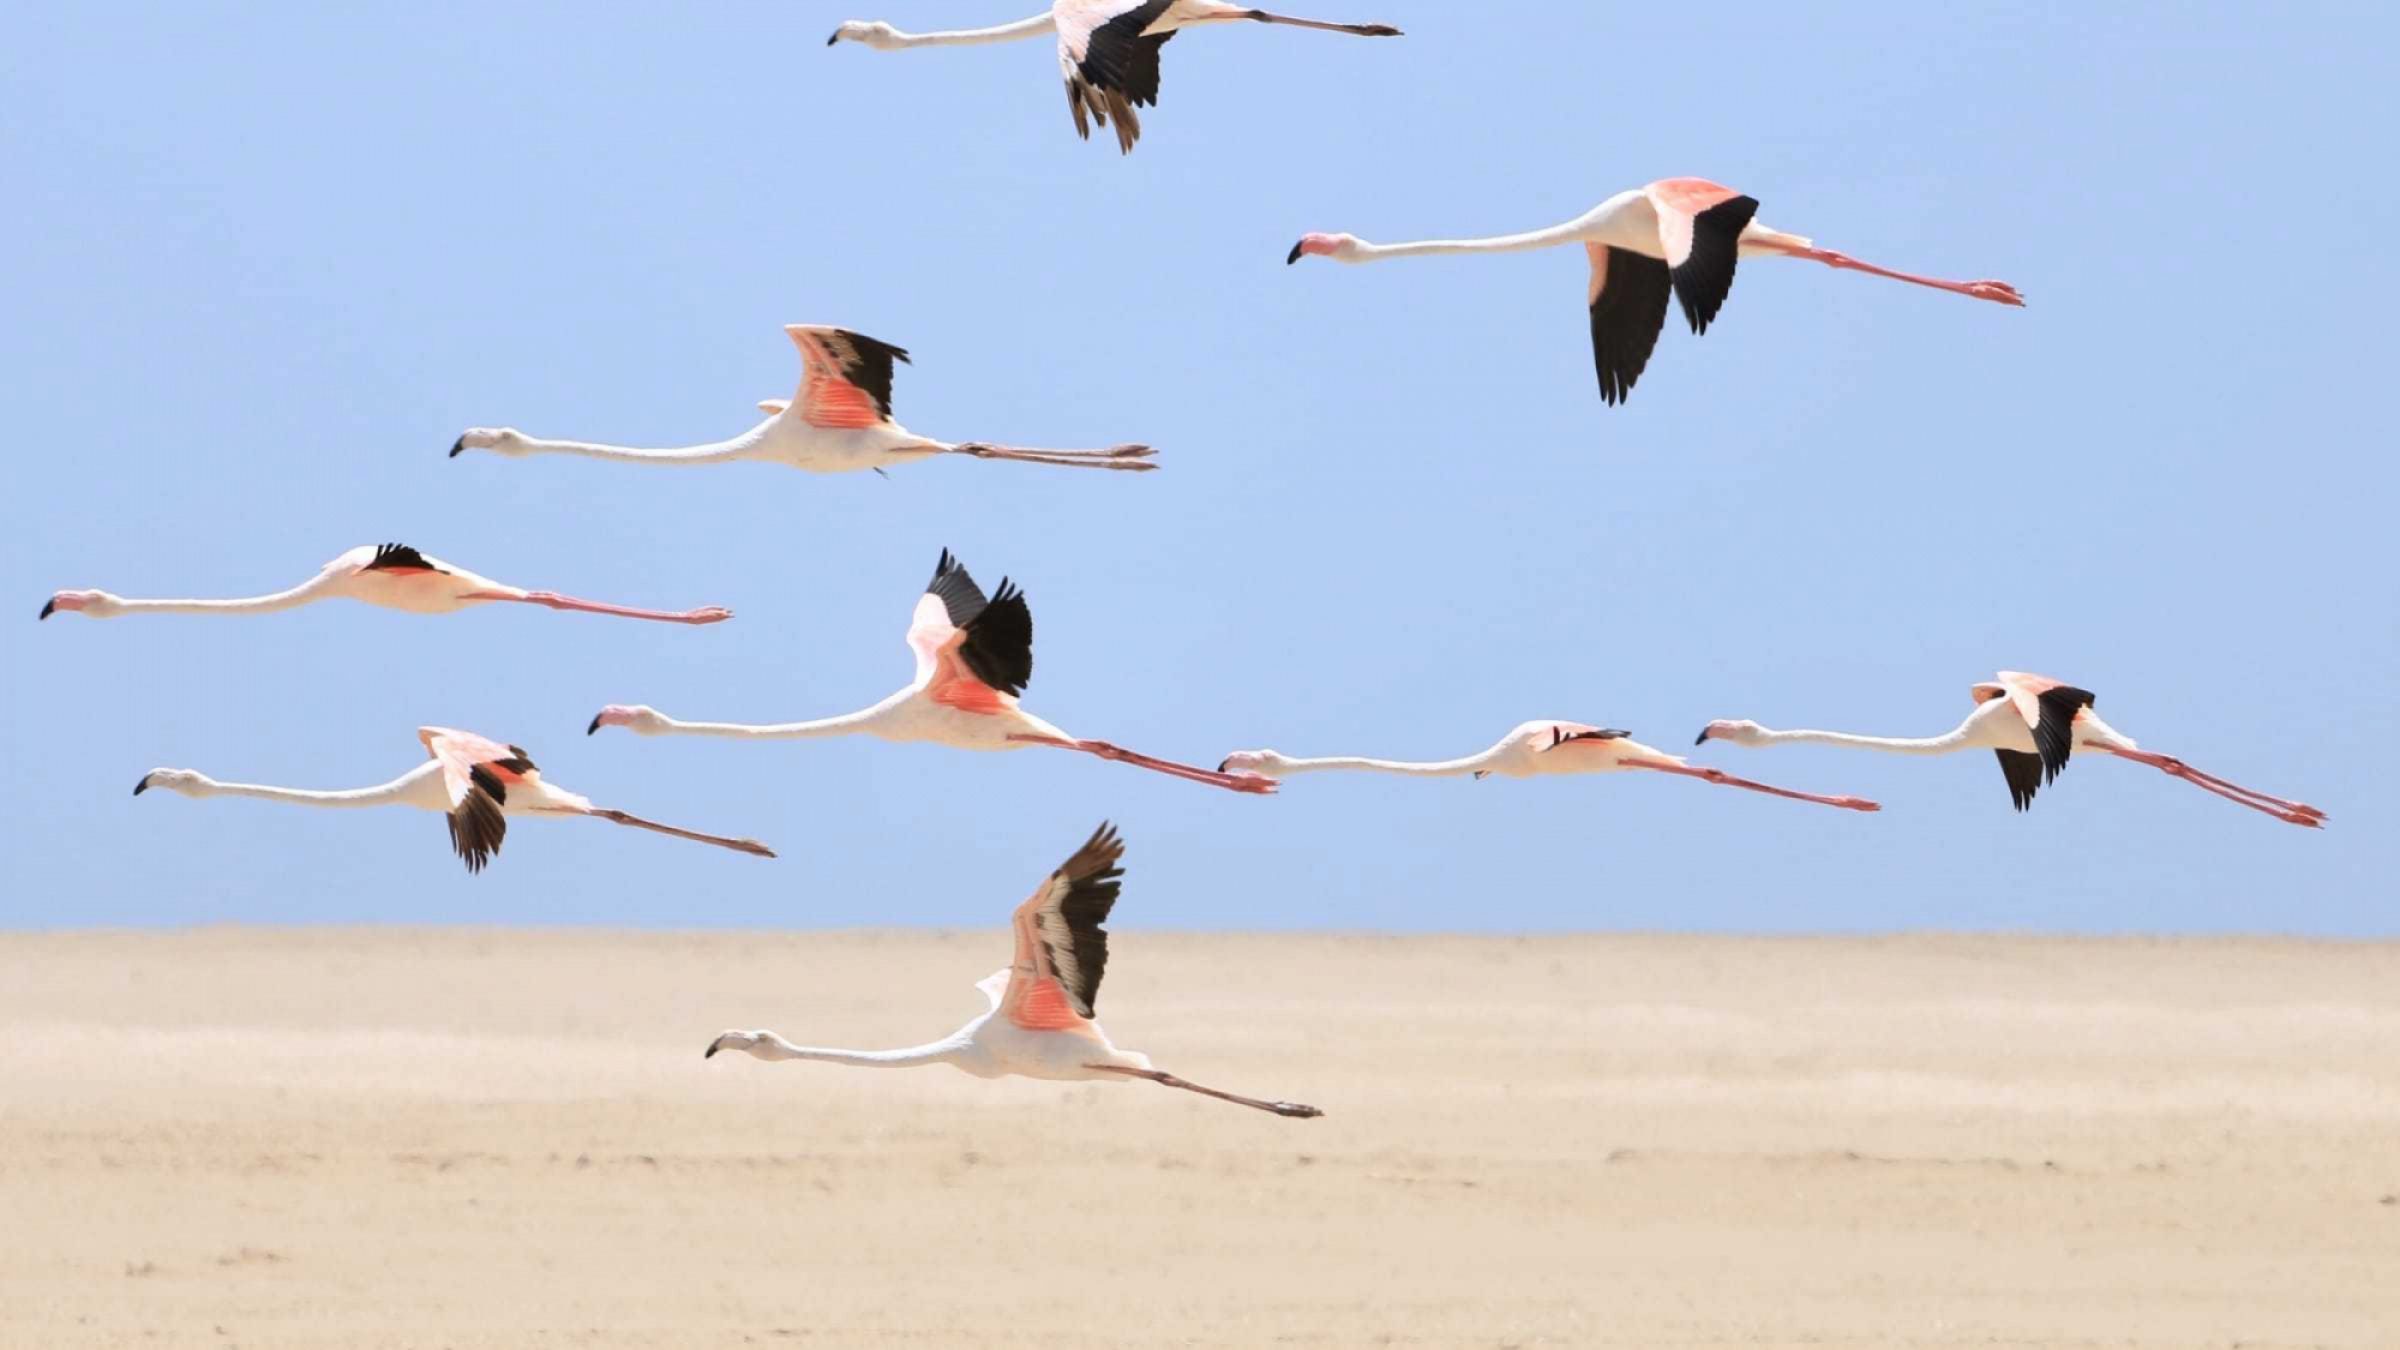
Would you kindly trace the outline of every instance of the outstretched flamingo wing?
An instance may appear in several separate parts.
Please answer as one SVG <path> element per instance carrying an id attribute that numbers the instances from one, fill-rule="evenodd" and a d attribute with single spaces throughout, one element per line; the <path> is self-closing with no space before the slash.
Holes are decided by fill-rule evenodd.
<path id="1" fill-rule="evenodd" d="M 1671 288 L 1669 267 L 1665 262 L 1614 246 L 1586 243 L 1591 269 L 1588 301 L 1595 366 L 1604 403 L 1613 405 L 1625 399 L 1648 362 L 1663 325 Z"/>
<path id="2" fill-rule="evenodd" d="M 889 422 L 895 361 L 909 362 L 909 354 L 902 348 L 840 328 L 808 325 L 788 325 L 786 329 L 801 353 L 804 374 L 794 400 L 804 421 L 821 429 L 864 429 Z"/>
<path id="3" fill-rule="evenodd" d="M 964 567 L 945 549 L 924 595 L 918 603 L 907 640 L 918 657 L 917 678 L 935 700 L 970 711 L 997 712 L 1002 696 L 1021 694 L 1032 673 L 1032 620 L 1023 593 L 1005 578 L 995 596 L 987 597 Z"/>
<path id="4" fill-rule="evenodd" d="M 1758 210 L 1758 201 L 1719 184 L 1696 178 L 1673 178 L 1650 183 L 1643 191 L 1656 210 L 1662 247 L 1676 296 L 1695 334 L 1704 333 L 1725 301 L 1734 280 L 1740 237 Z"/>
<path id="5" fill-rule="evenodd" d="M 1154 33 L 1145 31 L 1173 8 L 1174 0 L 1061 0 L 1053 7 L 1058 29 L 1058 48 L 1069 104 L 1080 137 L 1089 138 L 1092 119 L 1107 127 L 1113 118 L 1122 152 L 1129 152 L 1140 136 L 1140 123 L 1134 107 L 1156 105 L 1160 82 L 1160 48 L 1176 34 L 1173 28 Z"/>
<path id="6" fill-rule="evenodd" d="M 1566 745 L 1603 742 L 1627 739 L 1631 734 L 1626 730 L 1593 727 L 1575 723 L 1555 723 L 1550 726 L 1548 743 L 1538 746 L 1538 753 L 1546 753 Z"/>
<path id="7" fill-rule="evenodd" d="M 2037 749 L 2033 752 L 1996 750 L 2016 810 L 2027 810 L 2040 786 L 2053 782 L 2071 757 L 2074 718 L 2097 700 L 2093 694 L 2044 676 L 2004 671 L 1998 675 L 1998 687 L 2030 729 Z"/>
<path id="8" fill-rule="evenodd" d="M 1015 952 L 999 1008 L 1015 1025 L 1036 1031 L 1079 1028 L 1090 1020 L 1108 956 L 1108 936 L 1103 926 L 1119 895 L 1123 846 L 1113 826 L 1104 822 L 1078 851 L 1042 883 L 1013 913 Z"/>
<path id="9" fill-rule="evenodd" d="M 411 546 L 395 542 L 376 545 L 371 558 L 361 566 L 360 571 L 379 571 L 396 575 L 440 573 L 449 570 Z"/>
<path id="10" fill-rule="evenodd" d="M 441 764 L 452 807 L 446 819 L 453 847 L 471 873 L 480 871 L 500 848 L 507 830 L 503 810 L 510 784 L 530 782 L 539 771 L 520 747 L 504 745 L 473 733 L 438 727 L 422 727 L 417 734 L 431 757 Z"/>

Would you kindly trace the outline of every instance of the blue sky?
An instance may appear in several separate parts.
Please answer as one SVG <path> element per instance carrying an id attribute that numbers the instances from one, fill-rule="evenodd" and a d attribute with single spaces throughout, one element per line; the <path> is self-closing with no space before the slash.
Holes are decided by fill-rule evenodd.
<path id="1" fill-rule="evenodd" d="M 891 54 L 821 45 L 837 19 L 879 12 L 811 2 L 619 13 L 572 6 L 42 8 L 19 15 L 1 59 L 12 465 L 0 564 L 24 608 L 6 634 L 8 927 L 315 920 L 782 926 L 993 923 L 1105 815 L 1130 841 L 1125 926 L 1801 931 L 1936 927 L 2393 934 L 2396 580 L 2386 387 L 2398 193 L 2386 170 L 2392 14 L 2379 6 L 1658 7 L 1312 0 L 1327 17 L 1400 23 L 1398 42 L 1246 27 L 1181 36 L 1135 155 L 1073 138 L 1047 44 Z M 1308 777 L 1261 801 L 1046 751 L 997 756 L 860 741 L 763 745 L 581 734 L 600 703 L 644 701 L 685 717 L 783 721 L 863 707 L 906 680 L 908 611 L 942 547 L 1028 590 L 1039 631 L 1028 707 L 1076 732 L 1210 764 L 1228 749 L 1449 758 L 1536 716 L 1600 722 L 1677 750 L 1711 717 L 1926 735 L 1964 715 L 1967 685 L 2005 666 L 2067 677 L 2145 744 L 2333 814 L 2322 834 L 2280 826 L 2133 765 L 2081 760 L 2021 818 L 1986 754 L 1926 762 L 1813 748 L 1698 753 L 1741 773 L 1885 802 L 1866 817 L 1643 775 L 1527 782 Z M 1285 268 L 1284 251 L 1308 229 L 1391 240 L 1548 226 L 1647 179 L 1688 173 L 1748 190 L 1775 226 L 1908 270 L 2015 281 L 2032 301 L 2020 312 L 1798 264 L 1750 263 L 1705 339 L 1672 324 L 1630 404 L 1604 410 L 1593 389 L 1578 252 Z M 1140 477 L 940 462 L 877 477 L 442 456 L 467 424 L 649 444 L 718 438 L 795 382 L 788 321 L 836 322 L 912 348 L 895 411 L 922 433 L 1066 445 L 1154 442 L 1165 471 Z M 490 872 L 466 876 L 434 817 L 127 795 L 153 765 L 301 786 L 365 785 L 412 766 L 429 721 L 523 743 L 556 781 L 626 809 L 775 843 L 771 864 L 590 823 L 520 823 Z M 289 585 L 344 548 L 393 538 L 505 580 L 645 606 L 733 605 L 735 622 L 696 630 L 510 608 L 432 619 L 333 604 L 260 619 L 31 620 L 50 589 L 239 596 Z M 903 27 L 998 23 L 1031 6 L 876 0 Z"/>

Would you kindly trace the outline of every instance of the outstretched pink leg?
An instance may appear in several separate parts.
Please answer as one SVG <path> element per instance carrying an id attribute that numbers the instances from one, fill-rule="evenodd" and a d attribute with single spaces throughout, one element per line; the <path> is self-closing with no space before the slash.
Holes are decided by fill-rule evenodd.
<path id="1" fill-rule="evenodd" d="M 1402 36 L 1402 31 L 1392 25 L 1344 23 L 1299 18 L 1253 9 L 1241 15 L 1229 16 L 1269 23 L 1361 36 Z"/>
<path id="2" fill-rule="evenodd" d="M 547 591 L 532 591 L 520 595 L 504 592 L 478 592 L 466 594 L 465 599 L 521 602 L 540 605 L 558 610 L 594 613 L 654 621 L 700 625 L 717 623 L 734 617 L 730 609 L 713 606 L 687 611 L 676 612 L 627 607 L 563 596 Z"/>
<path id="3" fill-rule="evenodd" d="M 1276 782 L 1259 775 L 1224 773 L 1142 755 L 1104 741 L 1063 739 L 1033 734 L 1012 734 L 1008 739 L 1089 753 L 1108 760 L 1125 763 L 1196 782 L 1254 794 L 1274 793 Z"/>
<path id="4" fill-rule="evenodd" d="M 1313 1106 L 1283 1101 L 1266 1101 L 1197 1085 L 1172 1074 L 1117 1065 L 1087 1064 L 1088 1069 L 1143 1079 L 1162 1085 L 1293 1118 L 1314 1118 L 1324 1115 L 1320 1109 Z"/>
<path id="5" fill-rule="evenodd" d="M 1627 759 L 1620 762 L 1626 767 L 1649 769 L 1698 778 L 1716 784 L 1736 787 L 1790 799 L 1867 812 L 1880 811 L 1880 805 L 1873 801 L 1856 797 L 1819 795 L 1776 787 L 1731 775 L 1714 768 L 1698 767 L 1648 759 Z"/>
<path id="6" fill-rule="evenodd" d="M 1886 278 L 2018 307 L 2026 305 L 2023 296 L 2010 284 L 1994 280 L 1959 282 L 1901 272 L 1870 264 L 1835 251 L 1786 245 L 1781 249 L 1790 256 L 1816 261 L 1837 269 L 1859 271 Z"/>
<path id="7" fill-rule="evenodd" d="M 2325 813 L 2311 806 L 2250 789 L 2195 769 L 2174 757 L 2131 748 L 2103 747 L 2109 753 L 2153 767 L 2227 799 L 2293 824 L 2314 828 L 2320 827 L 2326 818 Z"/>
<path id="8" fill-rule="evenodd" d="M 1050 450 L 1003 446 L 969 442 L 949 447 L 948 452 L 980 458 L 1047 464 L 1064 467 L 1085 467 L 1129 471 L 1148 471 L 1159 467 L 1148 460 L 1156 453 L 1149 446 L 1136 444 L 1119 445 L 1105 450 Z"/>

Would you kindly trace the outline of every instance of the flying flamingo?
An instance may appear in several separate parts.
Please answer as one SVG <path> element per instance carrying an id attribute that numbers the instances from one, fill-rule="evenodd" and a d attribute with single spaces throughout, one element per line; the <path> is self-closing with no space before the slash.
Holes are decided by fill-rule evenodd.
<path id="1" fill-rule="evenodd" d="M 1215 0 L 1057 0 L 1046 13 L 992 28 L 911 34 L 882 21 L 846 21 L 838 27 L 826 45 L 848 39 L 885 52 L 923 46 L 972 45 L 1011 41 L 1056 32 L 1059 62 L 1078 135 L 1089 140 L 1092 120 L 1106 128 L 1113 119 L 1121 152 L 1129 153 L 1142 132 L 1135 106 L 1156 106 L 1160 77 L 1160 49 L 1181 29 L 1226 22 L 1251 21 L 1366 36 L 1401 36 L 1400 29 L 1384 24 L 1348 24 L 1290 17 Z"/>
<path id="2" fill-rule="evenodd" d="M 1630 739 L 1628 732 L 1563 721 L 1536 721 L 1520 724 L 1488 750 L 1462 758 L 1428 763 L 1357 757 L 1295 758 L 1270 749 L 1237 751 L 1220 763 L 1219 771 L 1274 780 L 1300 773 L 1334 770 L 1370 771 L 1420 777 L 1499 776 L 1513 778 L 1639 770 L 1653 770 L 1792 799 L 1866 812 L 1881 810 L 1876 802 L 1854 797 L 1819 795 L 1780 788 L 1737 777 L 1716 769 L 1689 765 L 1681 758 Z"/>
<path id="3" fill-rule="evenodd" d="M 678 721 L 646 706 L 609 705 L 590 720 L 587 735 L 605 726 L 625 726 L 643 735 L 676 734 L 788 740 L 864 733 L 893 741 L 929 741 L 969 750 L 1013 750 L 1040 745 L 1086 753 L 1210 785 L 1254 793 L 1272 792 L 1274 784 L 1254 776 L 1225 774 L 1138 754 L 1103 741 L 1079 739 L 1022 710 L 1016 700 L 1032 674 L 1032 619 L 1023 593 L 1004 578 L 997 593 L 988 599 L 963 566 L 944 549 L 925 594 L 917 603 L 906 640 L 916 656 L 916 676 L 906 688 L 862 711 L 817 721 L 770 725 Z"/>
<path id="4" fill-rule="evenodd" d="M 136 613 L 264 613 L 340 597 L 419 614 L 451 613 L 480 603 L 503 601 L 672 623 L 709 624 L 732 618 L 732 611 L 718 606 L 675 612 L 624 607 L 511 586 L 487 579 L 397 542 L 351 549 L 326 564 L 315 577 L 284 591 L 245 599 L 130 600 L 99 590 L 59 590 L 42 608 L 38 617 L 45 620 L 55 612 L 80 613 L 97 619 Z"/>
<path id="5" fill-rule="evenodd" d="M 950 443 L 911 434 L 890 417 L 894 363 L 911 359 L 902 348 L 840 328 L 795 324 L 784 327 L 802 356 L 802 378 L 794 399 L 758 402 L 767 419 L 735 438 L 687 447 L 647 450 L 581 441 L 535 438 L 512 428 L 470 428 L 456 439 L 448 454 L 454 458 L 468 449 L 489 449 L 510 457 L 554 452 L 646 464 L 689 465 L 751 460 L 783 464 L 821 474 L 876 469 L 943 455 L 1128 471 L 1154 470 L 1151 447 L 1127 443 L 1104 450 L 1024 449 L 980 442 Z"/>
<path id="6" fill-rule="evenodd" d="M 762 857 L 776 856 L 755 840 L 731 838 L 663 825 L 616 809 L 596 807 L 589 799 L 547 783 L 524 750 L 463 731 L 427 726 L 417 732 L 430 757 L 429 762 L 385 784 L 348 790 L 311 790 L 219 782 L 195 771 L 159 768 L 145 775 L 133 789 L 135 796 L 155 787 L 191 797 L 236 796 L 322 807 L 413 806 L 445 812 L 453 847 L 470 873 L 479 872 L 500 849 L 510 815 L 583 816 L 719 846 Z"/>
<path id="7" fill-rule="evenodd" d="M 1388 245 L 1370 243 L 1347 234 L 1307 233 L 1289 252 L 1287 264 L 1311 254 L 1351 264 L 1416 255 L 1521 251 L 1581 242 L 1591 262 L 1587 301 L 1599 388 L 1605 404 L 1624 400 L 1645 368 L 1662 327 L 1671 289 L 1695 335 L 1705 332 L 1729 294 L 1739 256 L 1780 256 L 1807 260 L 2013 306 L 2026 303 L 2014 286 L 1998 281 L 1955 282 L 1894 271 L 1814 246 L 1810 239 L 1773 230 L 1754 220 L 1759 203 L 1728 188 L 1698 178 L 1671 178 L 1613 196 L 1581 217 L 1550 229 L 1483 239 L 1427 241 Z"/>
<path id="8" fill-rule="evenodd" d="M 1123 846 L 1112 826 L 1104 822 L 1089 840 L 1015 909 L 1013 964 L 977 983 L 991 1007 L 944 1040 L 900 1050 L 864 1051 L 796 1046 L 770 1030 L 725 1031 L 708 1044 L 704 1059 L 728 1049 L 763 1060 L 809 1060 L 879 1067 L 949 1064 L 981 1078 L 1016 1076 L 1065 1081 L 1139 1079 L 1288 1117 L 1311 1118 L 1323 1114 L 1316 1106 L 1252 1098 L 1202 1086 L 1155 1068 L 1147 1055 L 1115 1048 L 1093 1018 L 1096 995 L 1108 958 L 1108 932 L 1102 927 L 1119 895 Z"/>
<path id="9" fill-rule="evenodd" d="M 1750 747 L 1813 742 L 1916 755 L 1939 755 L 1967 749 L 1987 748 L 1995 751 L 2016 810 L 2026 811 L 2040 788 L 2056 779 L 2076 750 L 2101 753 L 2148 765 L 2236 803 L 2303 827 L 2321 827 L 2326 814 L 2312 806 L 2248 789 L 2196 769 L 2173 757 L 2144 750 L 2131 738 L 2107 725 L 2092 711 L 2095 695 L 2044 676 L 2002 671 L 1995 681 L 1970 686 L 1976 709 L 1951 732 L 1928 738 L 1886 738 L 1816 730 L 1777 731 L 1746 720 L 1712 720 L 1700 733 L 1696 743 L 1716 739 Z"/>

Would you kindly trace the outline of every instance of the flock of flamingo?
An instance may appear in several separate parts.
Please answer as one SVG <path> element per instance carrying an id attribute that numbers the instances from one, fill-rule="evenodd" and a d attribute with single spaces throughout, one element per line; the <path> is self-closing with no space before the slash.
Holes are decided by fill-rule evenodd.
<path id="1" fill-rule="evenodd" d="M 905 633 L 916 666 L 908 685 L 867 709 L 816 720 L 766 725 L 680 720 L 643 705 L 607 705 L 586 729 L 769 740 L 858 735 L 990 751 L 1043 747 L 1086 754 L 1226 790 L 1267 795 L 1293 774 L 1341 770 L 1427 777 L 1518 777 L 1644 770 L 1853 811 L 1876 812 L 1879 803 L 1758 783 L 1637 742 L 1625 731 L 1560 720 L 1526 721 L 1485 751 L 1433 763 L 1237 750 L 1211 770 L 1072 735 L 1019 706 L 1033 669 L 1031 609 L 1009 579 L 988 594 L 945 549 Z M 1495 238 L 1376 244 L 1342 233 L 1305 233 L 1287 255 L 1359 263 L 1401 257 L 1583 245 L 1588 258 L 1590 335 L 1600 395 L 1611 406 L 1627 397 L 1648 363 L 1673 298 L 1696 335 L 1717 318 L 1742 257 L 1791 257 L 2016 307 L 2024 297 L 2004 281 L 1948 281 L 1877 267 L 1759 223 L 1756 200 L 1700 178 L 1669 178 L 1614 195 L 1572 222 Z M 800 1047 L 771 1031 L 724 1031 L 705 1051 L 888 1067 L 947 1063 L 981 1077 L 1148 1081 L 1293 1118 L 1319 1116 L 1317 1108 L 1202 1088 L 1113 1045 L 1094 1019 L 1124 846 L 1105 823 L 1014 911 L 1012 963 L 979 983 L 990 1009 L 942 1041 L 892 1051 Z M 645 448 L 530 436 L 512 428 L 468 428 L 449 448 L 519 456 L 548 453 L 674 466 L 762 460 L 817 472 L 874 471 L 942 455 L 1128 472 L 1157 468 L 1148 445 L 1061 450 L 939 440 L 910 433 L 892 418 L 892 378 L 905 349 L 835 326 L 788 325 L 802 370 L 794 397 L 760 401 L 765 420 L 729 439 L 682 447 Z M 2315 829 L 2327 819 L 2318 808 L 2244 787 L 2141 746 L 2097 717 L 2092 693 L 2043 676 L 2005 671 L 1972 687 L 1973 712 L 1950 732 L 1918 739 L 1768 728 L 1749 720 L 1711 720 L 1695 741 L 1757 746 L 1813 742 L 1916 756 L 1991 749 L 2019 812 L 2082 751 L 2139 763 L 2283 822 Z M 883 22 L 845 21 L 830 38 L 885 50 L 1004 42 L 1053 34 L 1077 133 L 1113 126 L 1122 153 L 1141 136 L 1138 109 L 1157 103 L 1161 48 L 1181 30 L 1241 20 L 1365 36 L 1400 36 L 1395 27 L 1296 18 L 1212 0 L 1056 0 L 1045 13 L 994 28 L 910 34 Z M 444 812 L 454 852 L 476 873 L 500 850 L 510 816 L 587 817 L 770 858 L 760 842 L 663 825 L 550 785 L 524 749 L 457 729 L 420 728 L 428 761 L 380 786 L 310 790 L 219 781 L 191 770 L 155 768 L 134 786 L 195 796 L 239 796 L 321 807 L 412 806 Z M 140 600 L 95 590 L 58 590 L 39 612 L 105 618 L 144 613 L 261 614 L 339 597 L 424 615 L 501 602 L 696 626 L 733 618 L 723 607 L 662 612 L 498 583 L 400 543 L 349 549 L 299 585 L 251 598 Z"/>

